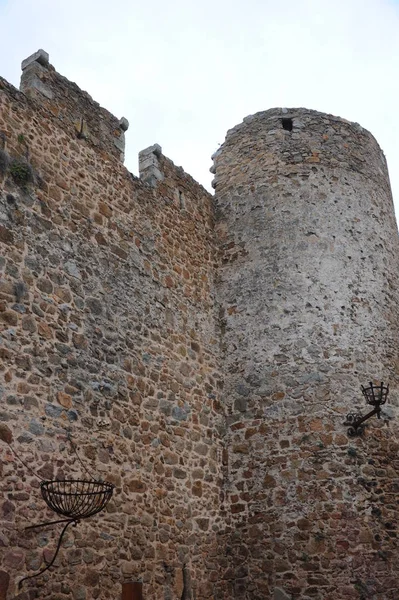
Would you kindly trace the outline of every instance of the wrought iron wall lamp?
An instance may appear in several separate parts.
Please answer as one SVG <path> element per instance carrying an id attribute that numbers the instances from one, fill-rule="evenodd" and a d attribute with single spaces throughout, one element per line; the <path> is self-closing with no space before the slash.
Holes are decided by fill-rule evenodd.
<path id="1" fill-rule="evenodd" d="M 386 402 L 389 391 L 389 385 L 384 386 L 382 381 L 377 387 L 371 381 L 368 388 L 361 386 L 363 396 L 365 397 L 367 404 L 374 406 L 373 410 L 363 416 L 359 413 L 352 412 L 347 415 L 344 425 L 349 425 L 348 434 L 351 437 L 362 434 L 364 427 L 363 423 L 370 418 L 375 415 L 380 419 L 381 410 L 381 406 L 385 404 Z"/>

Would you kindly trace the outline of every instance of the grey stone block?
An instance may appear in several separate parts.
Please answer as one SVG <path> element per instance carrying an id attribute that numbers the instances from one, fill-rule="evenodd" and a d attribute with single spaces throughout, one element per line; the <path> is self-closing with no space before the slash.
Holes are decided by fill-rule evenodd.
<path id="1" fill-rule="evenodd" d="M 139 165 L 140 171 L 156 166 L 160 163 L 159 162 L 157 158 L 154 154 L 149 154 L 151 155 L 139 155 Z"/>
<path id="2" fill-rule="evenodd" d="M 42 80 L 43 76 L 47 73 L 47 69 L 42 64 L 37 61 L 32 61 L 23 71 L 21 78 L 20 89 L 22 92 L 28 95 L 32 90 L 36 90 L 49 99 L 53 99 L 53 92 Z"/>
<path id="3" fill-rule="evenodd" d="M 115 137 L 114 140 L 114 144 L 123 154 L 125 147 L 125 138 L 123 133 L 119 136 L 121 137 Z"/>
<path id="4" fill-rule="evenodd" d="M 149 185 L 156 186 L 158 182 L 164 179 L 164 175 L 160 169 L 159 160 L 158 160 L 162 153 L 162 149 L 159 144 L 155 144 L 143 150 L 139 154 L 139 173 L 142 180 Z"/>
<path id="5" fill-rule="evenodd" d="M 148 173 L 142 174 L 140 172 L 140 176 L 143 181 L 154 188 L 157 185 L 158 181 L 162 181 L 164 178 L 163 174 L 157 169 L 153 169 L 155 170 L 148 171 Z"/>
<path id="6" fill-rule="evenodd" d="M 146 148 L 139 152 L 139 157 L 141 156 L 153 154 L 158 157 L 162 154 L 162 147 L 158 144 L 153 144 L 153 145 Z"/>
<path id="7" fill-rule="evenodd" d="M 49 54 L 45 51 L 42 49 L 40 49 L 22 61 L 21 65 L 21 69 L 24 70 L 31 64 L 34 62 L 36 62 L 45 67 L 47 67 L 49 63 Z"/>
<path id="8" fill-rule="evenodd" d="M 129 127 L 129 121 L 124 117 L 122 117 L 119 121 L 120 128 L 124 131 L 127 131 Z"/>
<path id="9" fill-rule="evenodd" d="M 53 93 L 49 88 L 45 86 L 39 78 L 35 76 L 30 82 L 30 87 L 35 89 L 50 100 L 54 97 Z"/>

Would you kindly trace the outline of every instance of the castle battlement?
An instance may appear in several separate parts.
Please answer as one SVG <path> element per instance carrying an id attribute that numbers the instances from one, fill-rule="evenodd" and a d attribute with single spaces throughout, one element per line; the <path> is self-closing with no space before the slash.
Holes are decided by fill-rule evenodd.
<path id="1" fill-rule="evenodd" d="M 21 66 L 22 70 L 20 89 L 24 94 L 40 103 L 60 120 L 71 134 L 88 141 L 92 145 L 113 156 L 119 157 L 123 163 L 125 144 L 124 132 L 129 128 L 129 123 L 125 117 L 118 119 L 92 99 L 89 94 L 81 90 L 78 86 L 59 74 L 49 62 L 49 57 L 48 53 L 40 49 L 22 62 Z"/>

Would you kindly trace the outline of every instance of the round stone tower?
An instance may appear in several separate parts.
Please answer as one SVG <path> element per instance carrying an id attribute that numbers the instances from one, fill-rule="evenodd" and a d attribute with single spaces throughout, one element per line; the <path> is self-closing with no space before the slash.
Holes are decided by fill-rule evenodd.
<path id="1" fill-rule="evenodd" d="M 399 244 L 386 161 L 374 137 L 354 122 L 304 109 L 274 109 L 248 117 L 228 133 L 225 142 L 214 156 L 217 237 L 220 245 L 219 294 L 225 374 L 225 400 L 228 419 L 226 482 L 226 510 L 230 514 L 225 579 L 229 597 L 251 600 L 399 598 L 399 587 L 396 575 L 399 557 L 396 528 L 399 492 L 398 424 L 397 411 L 399 324 Z M 370 409 L 363 400 L 360 387 L 370 381 L 390 383 L 391 394 L 381 419 L 371 418 L 361 436 L 350 438 L 344 423 L 347 412 L 357 411 L 366 414 Z"/>

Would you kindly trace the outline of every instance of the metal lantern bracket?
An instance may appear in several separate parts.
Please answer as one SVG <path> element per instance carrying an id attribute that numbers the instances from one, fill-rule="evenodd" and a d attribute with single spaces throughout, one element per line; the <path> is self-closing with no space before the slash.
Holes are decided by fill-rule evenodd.
<path id="1" fill-rule="evenodd" d="M 377 387 L 371 381 L 368 387 L 361 386 L 363 396 L 368 404 L 375 407 L 370 412 L 363 416 L 359 413 L 352 412 L 347 415 L 344 425 L 349 425 L 348 434 L 351 438 L 357 435 L 361 435 L 364 430 L 364 422 L 376 414 L 379 419 L 381 415 L 381 406 L 386 403 L 389 390 L 389 386 L 384 386 L 382 381 Z"/>

